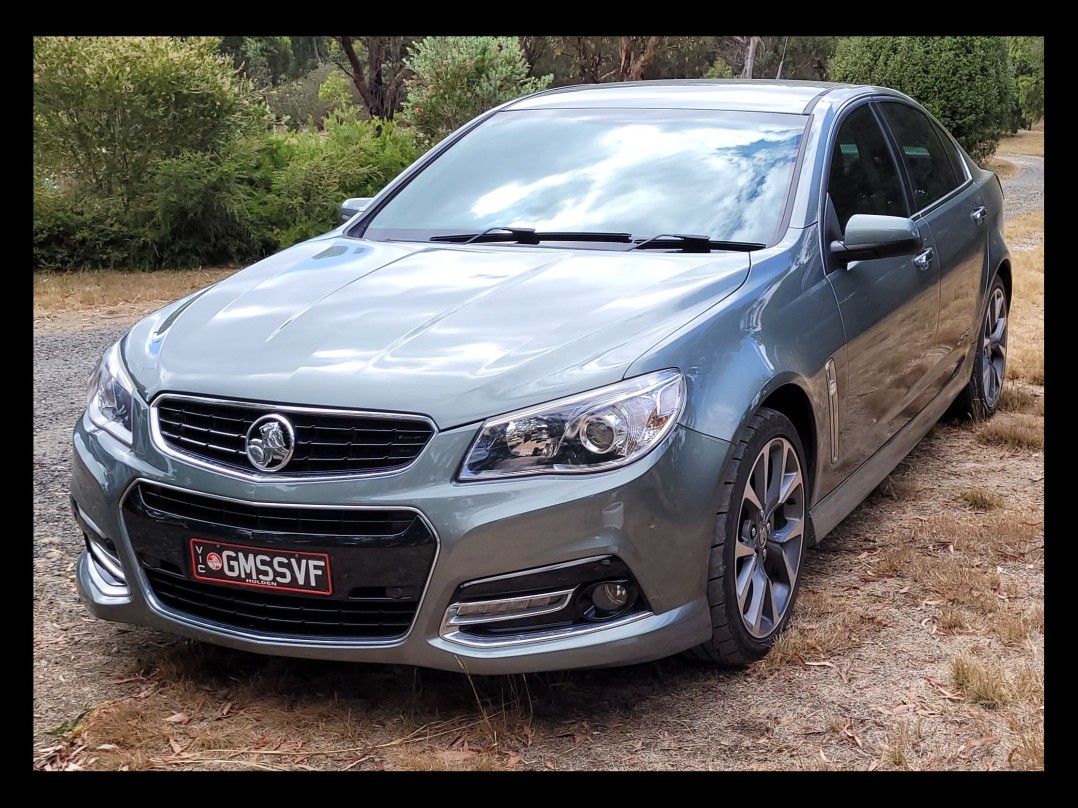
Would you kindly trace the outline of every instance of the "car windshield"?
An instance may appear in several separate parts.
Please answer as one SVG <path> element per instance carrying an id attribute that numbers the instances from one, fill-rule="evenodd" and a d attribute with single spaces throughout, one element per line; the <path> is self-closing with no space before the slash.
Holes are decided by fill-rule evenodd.
<path id="1" fill-rule="evenodd" d="M 378 210 L 362 235 L 371 239 L 426 240 L 437 235 L 480 233 L 491 228 L 515 227 L 563 233 L 586 231 L 629 233 L 636 240 L 672 233 L 705 235 L 716 241 L 769 243 L 780 222 L 807 119 L 802 116 L 688 109 L 504 110 L 474 129 L 434 160 Z"/>

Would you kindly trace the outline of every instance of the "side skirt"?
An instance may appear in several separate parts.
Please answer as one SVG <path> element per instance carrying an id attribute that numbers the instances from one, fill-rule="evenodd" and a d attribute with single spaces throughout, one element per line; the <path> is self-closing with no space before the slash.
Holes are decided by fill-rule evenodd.
<path id="1" fill-rule="evenodd" d="M 936 398 L 867 460 L 848 478 L 814 506 L 810 511 L 815 537 L 814 544 L 819 542 L 856 508 L 913 449 L 940 419 L 967 383 L 970 365 L 968 359 L 958 366 L 966 370 L 956 372 L 955 376 Z"/>

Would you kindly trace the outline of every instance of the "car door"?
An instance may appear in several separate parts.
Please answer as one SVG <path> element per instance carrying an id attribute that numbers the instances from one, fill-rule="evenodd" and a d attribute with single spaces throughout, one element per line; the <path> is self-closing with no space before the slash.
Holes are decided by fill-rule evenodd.
<path id="1" fill-rule="evenodd" d="M 830 265 L 828 277 L 836 295 L 847 339 L 845 383 L 846 394 L 840 426 L 841 440 L 838 467 L 845 473 L 852 471 L 895 434 L 910 418 L 910 403 L 926 385 L 935 362 L 931 353 L 936 343 L 939 306 L 939 263 L 930 259 L 933 248 L 928 228 L 920 229 L 924 244 L 918 254 Z M 865 103 L 847 112 L 838 126 L 831 149 L 823 216 L 827 244 L 841 237 L 849 217 L 859 213 L 908 217 L 909 201 L 892 143 L 886 136 L 870 103 Z"/>
<path id="2" fill-rule="evenodd" d="M 915 220 L 931 229 L 934 250 L 933 261 L 940 276 L 940 308 L 936 342 L 932 350 L 935 363 L 929 384 L 910 404 L 913 415 L 928 403 L 957 371 L 970 345 L 979 318 L 977 308 L 987 254 L 987 214 L 981 189 L 974 183 L 965 164 L 948 136 L 922 110 L 896 100 L 879 103 L 883 118 L 894 138 L 910 183 Z"/>

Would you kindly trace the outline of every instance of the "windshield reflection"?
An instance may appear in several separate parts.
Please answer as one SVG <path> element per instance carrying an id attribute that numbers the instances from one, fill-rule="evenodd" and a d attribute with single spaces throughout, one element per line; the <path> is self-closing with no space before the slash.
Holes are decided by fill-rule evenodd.
<path id="1" fill-rule="evenodd" d="M 670 232 L 704 234 L 718 240 L 767 243 L 776 232 L 806 121 L 802 116 L 691 110 L 526 110 L 502 112 L 463 138 L 404 187 L 373 219 L 365 235 L 369 238 L 423 238 L 450 232 L 479 232 L 492 227 L 530 227 L 538 230 L 631 232 L 636 239 Z"/>

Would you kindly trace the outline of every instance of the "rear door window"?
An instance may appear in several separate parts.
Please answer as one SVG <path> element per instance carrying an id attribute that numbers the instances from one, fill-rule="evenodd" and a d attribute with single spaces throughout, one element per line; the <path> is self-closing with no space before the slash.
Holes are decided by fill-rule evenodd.
<path id="1" fill-rule="evenodd" d="M 948 142 L 946 146 L 932 121 L 920 111 L 905 104 L 894 102 L 883 102 L 879 105 L 897 141 L 909 174 L 913 192 L 914 209 L 922 210 L 948 194 L 964 181 L 964 172 L 960 175 L 956 174 L 957 153 L 952 157 L 953 146 Z"/>

